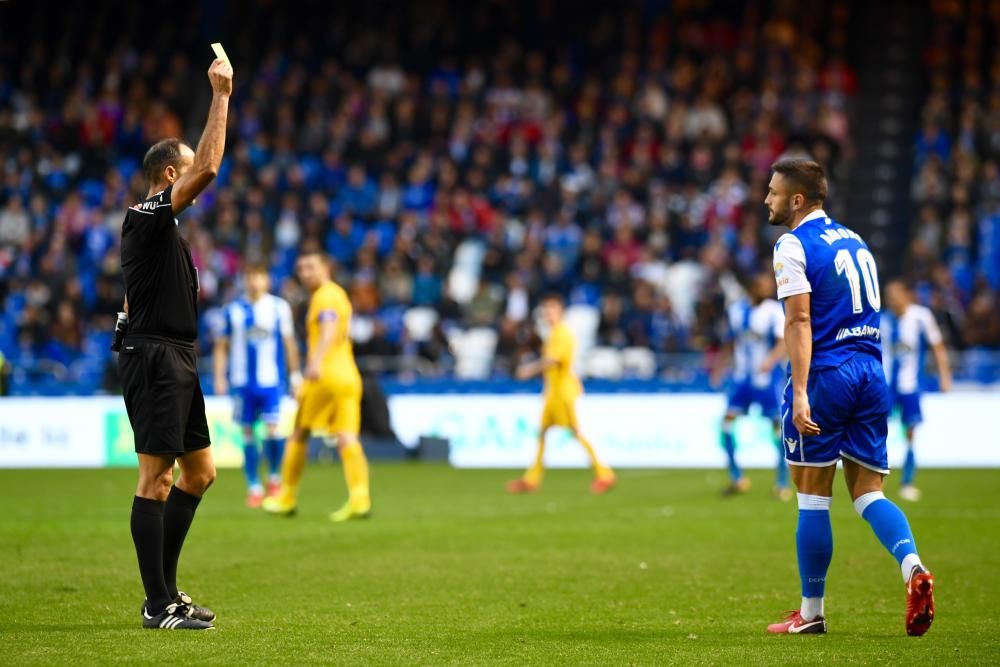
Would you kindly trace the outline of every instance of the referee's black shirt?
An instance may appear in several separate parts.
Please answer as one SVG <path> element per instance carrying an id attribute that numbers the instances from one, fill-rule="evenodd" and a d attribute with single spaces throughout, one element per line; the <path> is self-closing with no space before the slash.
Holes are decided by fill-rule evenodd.
<path id="1" fill-rule="evenodd" d="M 171 197 L 172 185 L 128 209 L 122 228 L 121 262 L 128 303 L 129 328 L 128 336 L 163 338 L 191 344 L 197 337 L 197 273 L 193 263 L 188 243 L 181 237 L 172 210 Z"/>

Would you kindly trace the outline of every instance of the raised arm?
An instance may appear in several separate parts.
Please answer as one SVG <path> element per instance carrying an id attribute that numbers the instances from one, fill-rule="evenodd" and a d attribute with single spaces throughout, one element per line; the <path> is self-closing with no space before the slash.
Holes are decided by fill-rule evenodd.
<path id="1" fill-rule="evenodd" d="M 812 352 L 812 335 L 810 311 L 811 294 L 807 292 L 790 296 L 785 299 L 785 319 L 784 337 L 790 359 L 793 391 L 793 422 L 802 436 L 814 436 L 820 433 L 819 427 L 811 418 L 811 412 L 807 390 L 807 384 Z"/>
<path id="2" fill-rule="evenodd" d="M 229 63 L 216 59 L 209 68 L 208 75 L 213 91 L 207 122 L 195 152 L 192 166 L 174 182 L 171 198 L 174 215 L 191 205 L 196 197 L 208 186 L 218 173 L 224 152 L 229 100 L 232 91 L 233 71 Z"/>

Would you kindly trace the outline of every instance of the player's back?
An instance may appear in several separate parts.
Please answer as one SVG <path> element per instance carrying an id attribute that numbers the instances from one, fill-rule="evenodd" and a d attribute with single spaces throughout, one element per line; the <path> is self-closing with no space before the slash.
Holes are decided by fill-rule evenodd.
<path id="1" fill-rule="evenodd" d="M 334 341 L 329 346 L 321 362 L 321 371 L 324 378 L 335 383 L 344 383 L 353 382 L 360 377 L 355 362 L 349 332 L 352 309 L 349 297 L 342 287 L 331 281 L 323 284 L 312 295 L 307 316 L 307 333 L 309 349 L 313 349 L 319 344 L 321 323 L 333 322 L 335 329 Z"/>
<path id="2" fill-rule="evenodd" d="M 775 250 L 775 270 L 779 298 L 810 292 L 810 313 L 813 341 L 811 369 L 838 367 L 857 353 L 871 355 L 881 360 L 880 308 L 881 302 L 876 263 L 864 240 L 856 233 L 821 213 L 807 217 L 798 227 L 778 239 Z"/>
<path id="3" fill-rule="evenodd" d="M 795 229 L 779 238 L 775 248 L 775 269 L 779 298 L 785 300 L 787 316 L 788 298 L 809 292 L 812 348 L 807 387 L 811 416 L 822 432 L 804 441 L 794 422 L 793 407 L 795 403 L 793 382 L 789 381 L 785 388 L 782 427 L 788 461 L 808 465 L 828 465 L 844 457 L 883 474 L 889 472 L 886 450 L 887 423 L 891 403 L 881 359 L 880 296 L 875 261 L 862 238 L 854 232 L 830 219 L 821 210 L 807 216 Z"/>

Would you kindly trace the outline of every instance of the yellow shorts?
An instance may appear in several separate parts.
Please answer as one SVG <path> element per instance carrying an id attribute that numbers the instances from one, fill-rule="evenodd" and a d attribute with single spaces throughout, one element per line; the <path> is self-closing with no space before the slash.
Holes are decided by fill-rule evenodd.
<path id="1" fill-rule="evenodd" d="M 559 427 L 577 429 L 577 416 L 575 406 L 577 396 L 546 395 L 544 403 L 542 421 L 542 430 L 552 427 Z"/>
<path id="2" fill-rule="evenodd" d="M 314 432 L 330 434 L 346 433 L 357 436 L 360 432 L 362 387 L 360 383 L 336 384 L 321 379 L 307 382 L 302 389 L 295 424 L 296 428 L 306 428 Z"/>

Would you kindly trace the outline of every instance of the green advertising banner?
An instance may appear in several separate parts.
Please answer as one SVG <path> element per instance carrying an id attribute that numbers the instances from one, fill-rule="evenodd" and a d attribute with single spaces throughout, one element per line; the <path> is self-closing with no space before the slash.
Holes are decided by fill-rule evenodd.
<path id="1" fill-rule="evenodd" d="M 243 460 L 243 428 L 233 420 L 232 405 L 227 399 L 207 399 L 206 404 L 206 413 L 212 444 L 213 456 L 217 467 L 241 467 Z M 137 467 L 137 462 L 134 446 L 134 435 L 123 405 L 107 407 L 104 415 L 105 447 L 106 465 L 110 467 Z M 289 435 L 294 417 L 294 404 L 288 401 L 282 403 L 279 434 L 285 436 Z M 260 439 L 264 434 L 264 425 L 258 425 L 256 436 Z"/>

